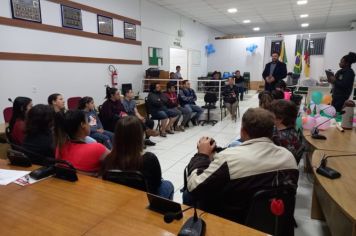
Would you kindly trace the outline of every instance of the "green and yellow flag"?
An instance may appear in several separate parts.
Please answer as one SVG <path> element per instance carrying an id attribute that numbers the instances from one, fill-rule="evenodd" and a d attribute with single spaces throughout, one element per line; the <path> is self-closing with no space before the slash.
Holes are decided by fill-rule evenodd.
<path id="1" fill-rule="evenodd" d="M 280 55 L 279 60 L 282 62 L 286 63 L 288 62 L 287 59 L 286 51 L 285 46 L 285 42 L 283 41 L 282 43 Z"/>
<path id="2" fill-rule="evenodd" d="M 301 40 L 297 40 L 295 60 L 294 71 L 295 74 L 301 74 L 302 70 L 302 51 L 303 41 Z"/>

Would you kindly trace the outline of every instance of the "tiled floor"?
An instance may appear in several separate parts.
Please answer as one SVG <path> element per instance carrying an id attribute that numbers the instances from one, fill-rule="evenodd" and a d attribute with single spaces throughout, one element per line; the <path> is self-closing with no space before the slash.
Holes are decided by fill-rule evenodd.
<path id="1" fill-rule="evenodd" d="M 177 202 L 182 202 L 182 197 L 180 191 L 183 185 L 183 171 L 185 167 L 189 162 L 191 158 L 196 152 L 196 144 L 200 137 L 205 136 L 213 137 L 219 146 L 225 146 L 237 137 L 239 137 L 240 132 L 241 118 L 234 122 L 227 116 L 222 122 L 218 122 L 215 126 L 208 125 L 204 126 L 191 127 L 184 132 L 178 132 L 173 135 L 170 135 L 166 138 L 156 137 L 151 139 L 158 144 L 154 147 L 150 147 L 145 151 L 150 151 L 154 153 L 158 156 L 161 166 L 163 174 L 163 178 L 169 180 L 174 184 L 175 190 L 174 200 Z M 303 170 L 303 162 L 300 165 L 300 174 L 296 205 L 295 216 L 298 226 L 295 231 L 295 236 L 314 236 L 329 235 L 327 227 L 325 223 L 320 221 L 311 219 L 310 215 L 312 192 L 312 179 L 306 175 Z M 251 91 L 240 104 L 240 108 L 241 116 L 250 107 L 258 107 L 258 101 L 257 94 Z M 220 110 L 216 110 L 213 118 L 220 120 Z"/>

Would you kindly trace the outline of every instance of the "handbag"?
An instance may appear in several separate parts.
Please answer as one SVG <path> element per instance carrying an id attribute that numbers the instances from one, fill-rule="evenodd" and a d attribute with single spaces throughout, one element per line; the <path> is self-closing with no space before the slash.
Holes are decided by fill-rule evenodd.
<path id="1" fill-rule="evenodd" d="M 7 157 L 9 160 L 11 165 L 26 167 L 28 167 L 32 166 L 31 160 L 27 157 L 25 153 L 9 148 L 7 151 Z"/>
<path id="2" fill-rule="evenodd" d="M 54 166 L 55 168 L 55 173 L 54 177 L 65 180 L 73 182 L 77 181 L 78 179 L 76 168 L 69 162 L 65 160 L 57 160 L 54 162 L 56 162 Z"/>

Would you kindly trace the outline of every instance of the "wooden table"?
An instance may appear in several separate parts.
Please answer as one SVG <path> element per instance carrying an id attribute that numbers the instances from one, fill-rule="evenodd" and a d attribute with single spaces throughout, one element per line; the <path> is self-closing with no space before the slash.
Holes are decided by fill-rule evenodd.
<path id="1" fill-rule="evenodd" d="M 339 157 L 329 158 L 328 161 L 327 166 L 333 168 L 341 173 L 341 178 L 332 180 L 322 176 L 316 173 L 314 167 L 315 180 L 312 207 L 312 215 L 317 216 L 316 218 L 320 218 L 324 217 L 329 227 L 331 234 L 337 236 L 356 236 L 356 160 L 356 156 L 348 156 L 346 157 Z M 313 155 L 312 162 L 312 166 L 319 166 L 322 157 L 324 153 L 327 155 L 332 155 L 347 154 L 343 152 L 327 151 L 321 150 L 316 150 Z"/>
<path id="2" fill-rule="evenodd" d="M 193 210 L 185 211 L 183 219 L 168 224 L 164 223 L 162 215 L 147 209 L 148 201 L 145 193 L 131 188 L 92 177 L 78 174 L 79 180 L 74 183 L 54 178 L 49 178 L 29 186 L 23 187 L 13 184 L 5 186 L 0 186 L 0 195 L 1 199 L 0 210 L 0 217 L 1 221 L 0 228 L 1 235 L 176 235 L 186 220 L 193 215 Z M 206 235 L 250 235 L 257 236 L 265 234 L 255 230 L 210 214 L 206 213 L 201 216 L 207 224 Z M 16 168 L 8 166 L 5 160 L 0 160 L 0 168 Z"/>
<path id="3" fill-rule="evenodd" d="M 323 150 L 335 151 L 354 152 L 356 153 L 356 131 L 355 129 L 351 130 L 345 130 L 344 132 L 340 132 L 336 127 L 332 127 L 324 131 L 320 131 L 320 134 L 324 135 L 328 138 L 326 140 L 314 139 L 312 138 L 309 130 L 304 130 L 303 134 L 306 139 L 309 143 L 314 149 Z"/>

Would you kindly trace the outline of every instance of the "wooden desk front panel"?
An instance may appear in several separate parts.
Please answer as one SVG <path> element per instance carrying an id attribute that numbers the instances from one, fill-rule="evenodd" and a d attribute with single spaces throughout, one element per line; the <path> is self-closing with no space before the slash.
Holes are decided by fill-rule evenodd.
<path id="1" fill-rule="evenodd" d="M 332 180 L 322 176 L 314 172 L 315 178 L 314 191 L 317 198 L 313 197 L 313 201 L 317 200 L 330 229 L 331 233 L 338 236 L 347 235 L 356 235 L 355 227 L 356 221 L 356 172 L 355 174 L 356 166 L 356 156 L 349 156 L 345 157 L 339 157 L 329 158 L 327 165 L 341 173 L 341 178 Z M 314 153 L 312 162 L 313 166 L 319 166 L 322 157 L 324 153 L 327 155 L 343 155 L 347 153 L 343 152 L 337 152 L 316 150 Z"/>

